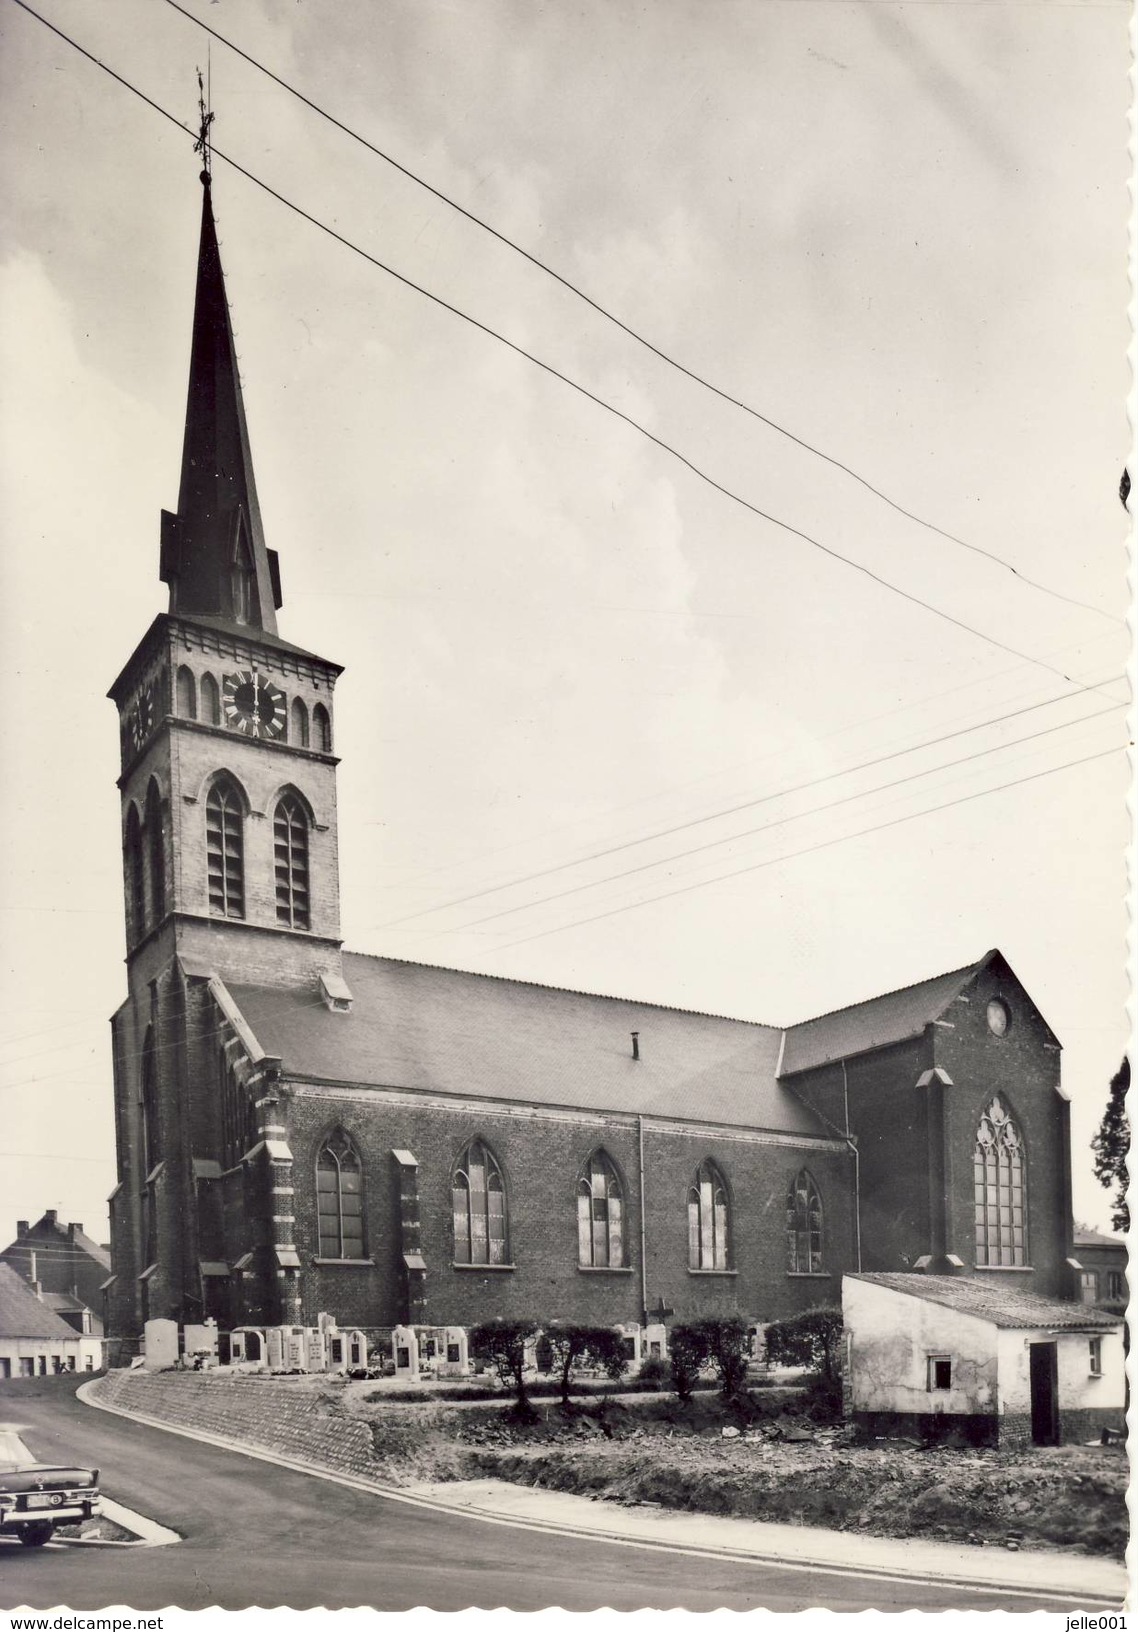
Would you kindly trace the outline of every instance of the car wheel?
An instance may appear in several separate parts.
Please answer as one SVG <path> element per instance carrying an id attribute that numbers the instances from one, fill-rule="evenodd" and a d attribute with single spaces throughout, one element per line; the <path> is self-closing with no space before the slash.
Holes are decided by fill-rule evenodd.
<path id="1" fill-rule="evenodd" d="M 29 1547 L 37 1547 L 42 1546 L 51 1539 L 53 1528 L 50 1523 L 45 1522 L 26 1526 L 21 1530 L 19 1539 L 22 1545 Z"/>

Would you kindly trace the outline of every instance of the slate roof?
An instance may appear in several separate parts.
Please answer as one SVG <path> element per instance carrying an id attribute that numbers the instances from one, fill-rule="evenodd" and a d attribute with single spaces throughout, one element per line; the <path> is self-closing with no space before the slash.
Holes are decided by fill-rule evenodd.
<path id="1" fill-rule="evenodd" d="M 1124 1252 L 1128 1251 L 1126 1242 L 1122 1237 L 1106 1234 L 1087 1228 L 1076 1228 L 1073 1235 L 1074 1245 L 1079 1245 L 1114 1248 Z"/>
<path id="2" fill-rule="evenodd" d="M 871 1283 L 970 1315 L 1001 1328 L 1020 1329 L 1032 1328 L 1109 1330 L 1119 1325 L 1121 1318 L 1077 1302 L 1065 1302 L 1009 1288 L 1001 1278 L 940 1276 L 909 1273 L 863 1273 L 850 1275 L 849 1279 Z"/>
<path id="3" fill-rule="evenodd" d="M 38 1298 L 30 1286 L 7 1265 L 0 1263 L 0 1338 L 38 1338 L 75 1340 L 76 1332 Z"/>
<path id="4" fill-rule="evenodd" d="M 65 1311 L 73 1313 L 78 1313 L 86 1311 L 88 1306 L 78 1297 L 70 1293 L 54 1293 L 45 1291 L 42 1295 L 43 1303 L 53 1310 L 61 1314 Z"/>
<path id="5" fill-rule="evenodd" d="M 782 1071 L 783 1077 L 920 1035 L 928 1024 L 941 1016 L 949 1004 L 964 989 L 994 954 L 990 953 L 976 963 L 806 1021 L 788 1029 Z"/>
<path id="6" fill-rule="evenodd" d="M 402 1087 L 438 1093 L 670 1117 L 800 1135 L 830 1137 L 830 1130 L 775 1077 L 783 1033 L 776 1027 L 386 958 L 345 952 L 342 970 L 355 1000 L 350 1014 L 329 1012 L 311 992 L 226 984 L 263 1050 L 282 1057 L 285 1073 L 344 1083 Z M 640 1032 L 640 1060 L 633 1060 L 630 1031 Z"/>

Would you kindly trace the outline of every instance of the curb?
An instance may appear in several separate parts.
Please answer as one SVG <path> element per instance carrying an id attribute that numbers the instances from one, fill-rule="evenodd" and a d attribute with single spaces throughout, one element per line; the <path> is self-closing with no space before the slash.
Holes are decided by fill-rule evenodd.
<path id="1" fill-rule="evenodd" d="M 739 1547 L 629 1534 L 600 1526 L 573 1524 L 542 1517 L 497 1512 L 347 1474 L 203 1430 L 184 1427 L 97 1399 L 93 1392 L 97 1379 L 75 1391 L 82 1403 L 130 1421 L 409 1506 L 491 1524 L 687 1556 L 873 1580 L 934 1582 L 959 1590 L 998 1593 L 1004 1596 L 1037 1599 L 1051 1592 L 1066 1605 L 1083 1605 L 1120 1611 L 1126 1594 L 1125 1576 L 1117 1589 L 1041 1585 L 976 1574 L 924 1571 L 879 1563 L 817 1559 L 770 1545 Z M 756 1520 L 755 1527 L 760 1533 L 765 1527 Z"/>
<path id="2" fill-rule="evenodd" d="M 101 1497 L 101 1514 L 121 1527 L 133 1533 L 135 1540 L 120 1540 L 56 1535 L 53 1539 L 67 1546 L 97 1548 L 121 1548 L 132 1549 L 160 1547 L 180 1543 L 182 1538 L 178 1533 L 106 1497 Z"/>

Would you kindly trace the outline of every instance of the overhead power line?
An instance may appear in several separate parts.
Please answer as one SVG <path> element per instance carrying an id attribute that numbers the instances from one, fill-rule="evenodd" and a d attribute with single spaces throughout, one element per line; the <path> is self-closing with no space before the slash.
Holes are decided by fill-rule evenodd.
<path id="1" fill-rule="evenodd" d="M 1121 748 L 1110 748 L 1097 753 L 947 801 L 942 804 L 909 814 L 779 856 L 760 861 L 710 879 L 700 880 L 578 920 L 500 944 L 491 950 L 495 953 L 576 928 L 584 927 L 611 917 L 754 872 L 887 830 L 1022 785 L 1123 752 Z"/>
<path id="2" fill-rule="evenodd" d="M 551 278 L 664 363 L 816 457 L 844 473 L 899 514 L 956 545 L 988 559 L 1028 585 L 1052 597 L 1123 625 L 1125 620 L 1032 578 L 995 552 L 955 535 L 898 502 L 851 466 L 802 437 L 667 353 L 563 274 L 421 176 L 335 115 L 175 0 L 165 0 L 169 6 L 227 48 L 336 129 Z"/>
<path id="3" fill-rule="evenodd" d="M 822 786 L 828 783 L 924 750 L 1026 715 L 1078 696 L 1079 692 L 1070 692 L 1060 696 L 1025 706 L 996 717 L 958 729 L 908 747 L 898 749 L 852 766 L 712 812 L 587 854 L 468 894 L 371 927 L 378 930 L 400 926 L 414 920 L 457 907 L 594 861 L 603 859 L 692 829 L 760 806 L 778 799 L 784 798 Z M 1098 712 L 1107 713 L 1127 705 L 1121 702 Z M 1105 685 L 1126 677 L 1118 674 L 1101 683 Z M 987 749 L 972 757 L 980 757 L 995 750 Z M 931 774 L 931 770 L 914 774 Z M 729 840 L 717 840 L 713 843 L 723 843 Z M 1083 718 L 1096 718 L 1096 713 Z M 474 921 L 480 923 L 490 920 L 481 919 Z M 1014 744 L 1001 744 L 996 746 L 1014 746 Z M 1053 726 L 1049 731 L 1063 728 Z M 1035 735 L 1045 735 L 1049 732 L 1042 732 Z M 630 871 L 644 870 L 638 867 Z M 626 876 L 620 873 L 612 877 Z M 663 864 L 658 862 L 648 866 Z"/>
<path id="4" fill-rule="evenodd" d="M 714 490 L 742 508 L 864 576 L 891 593 L 990 646 L 1040 668 L 1087 692 L 1097 690 L 1047 663 L 983 631 L 895 583 L 860 562 L 758 506 L 711 476 L 676 448 L 628 414 L 490 326 L 401 273 L 286 197 L 211 142 L 211 153 L 280 204 L 390 277 L 503 345 L 639 433 Z M 13 2 L 185 134 L 196 140 L 196 133 L 148 95 L 93 54 L 23 0 Z"/>

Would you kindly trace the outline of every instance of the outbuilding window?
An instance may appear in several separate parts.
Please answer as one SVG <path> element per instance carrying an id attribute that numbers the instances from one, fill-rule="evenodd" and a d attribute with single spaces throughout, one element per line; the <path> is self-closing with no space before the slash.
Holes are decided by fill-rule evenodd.
<path id="1" fill-rule="evenodd" d="M 944 1355 L 929 1355 L 928 1360 L 928 1366 L 927 1387 L 929 1391 L 946 1391 L 952 1389 L 952 1361 L 950 1356 Z"/>
<path id="2" fill-rule="evenodd" d="M 1089 1371 L 1091 1376 L 1102 1376 L 1102 1338 L 1097 1336 L 1089 1338 Z"/>

